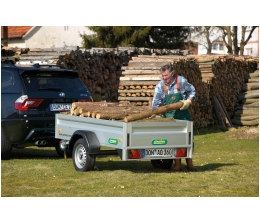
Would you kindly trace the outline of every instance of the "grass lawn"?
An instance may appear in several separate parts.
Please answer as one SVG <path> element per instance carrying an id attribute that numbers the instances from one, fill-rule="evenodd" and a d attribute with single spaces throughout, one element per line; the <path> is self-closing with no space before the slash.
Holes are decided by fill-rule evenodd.
<path id="1" fill-rule="evenodd" d="M 77 172 L 73 166 L 72 159 L 68 157 L 67 161 L 58 157 L 53 147 L 40 149 L 36 147 L 31 147 L 24 149 L 13 149 L 12 159 L 7 161 L 1 161 L 1 193 L 2 197 L 108 197 L 259 197 L 259 141 L 258 134 L 250 133 L 245 127 L 240 128 L 234 128 L 226 132 L 220 131 L 216 128 L 211 128 L 194 130 L 195 140 L 195 151 L 193 156 L 193 160 L 198 169 L 198 172 L 187 172 L 184 158 L 182 162 L 184 172 L 178 173 L 169 173 L 168 170 L 157 169 L 153 168 L 150 161 L 121 161 L 120 157 L 116 155 L 101 156 L 96 158 L 96 170 L 88 172 Z"/>
<path id="2" fill-rule="evenodd" d="M 224 132 L 215 127 L 194 130 L 195 151 L 193 155 L 193 160 L 199 172 L 188 172 L 182 159 L 183 172 L 177 173 L 170 173 L 166 170 L 152 168 L 151 161 L 121 161 L 119 156 L 109 155 L 97 157 L 95 170 L 87 172 L 78 172 L 74 169 L 71 157 L 66 160 L 59 157 L 53 148 L 40 149 L 36 147 L 30 147 L 23 149 L 13 149 L 11 160 L 1 162 L 1 200 L 10 213 L 16 206 L 20 213 L 19 219 L 24 216 L 28 224 L 29 219 L 21 209 L 29 208 L 42 214 L 42 210 L 48 209 L 48 213 L 52 213 L 56 218 L 58 208 L 63 210 L 59 212 L 59 222 L 61 213 L 65 216 L 67 221 L 75 222 L 75 217 L 66 213 L 75 209 L 74 213 L 79 213 L 78 209 L 89 205 L 88 210 L 92 209 L 99 214 L 95 208 L 103 208 L 101 218 L 114 214 L 121 209 L 123 214 L 130 215 L 132 210 L 137 212 L 136 217 L 144 213 L 150 214 L 148 218 L 155 217 L 150 221 L 158 223 L 162 220 L 161 216 L 151 216 L 150 211 L 155 209 L 160 214 L 165 213 L 173 215 L 175 204 L 182 206 L 178 213 L 184 216 L 189 213 L 193 217 L 206 211 L 213 216 L 220 212 L 230 218 L 230 222 L 235 221 L 231 211 L 235 206 L 236 217 L 240 221 L 244 219 L 238 215 L 246 216 L 243 212 L 249 207 L 252 212 L 256 206 L 254 202 L 243 201 L 243 199 L 259 199 L 259 136 L 258 127 L 252 128 L 243 127 L 230 129 Z M 205 215 L 197 217 L 200 223 L 209 223 Z M 24 200 L 20 201 L 19 198 L 29 200 L 30 207 L 24 207 Z M 219 198 L 232 199 L 232 201 L 217 202 Z M 31 199 L 38 199 L 49 197 L 47 204 L 45 200 L 36 201 Z M 34 224 L 34 218 L 30 219 Z M 55 200 L 58 199 L 58 206 Z M 239 202 L 233 201 L 239 199 Z M 8 212 L 3 214 L 7 216 Z M 17 201 L 13 201 L 14 197 Z"/>

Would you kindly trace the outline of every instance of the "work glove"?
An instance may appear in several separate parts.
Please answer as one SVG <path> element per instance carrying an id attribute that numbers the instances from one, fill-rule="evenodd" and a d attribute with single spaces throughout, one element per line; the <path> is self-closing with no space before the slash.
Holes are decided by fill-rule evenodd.
<path id="1" fill-rule="evenodd" d="M 186 99 L 188 100 L 180 100 L 180 102 L 183 102 L 183 106 L 179 109 L 181 110 L 184 110 L 188 108 L 191 104 L 192 103 L 190 99 Z"/>

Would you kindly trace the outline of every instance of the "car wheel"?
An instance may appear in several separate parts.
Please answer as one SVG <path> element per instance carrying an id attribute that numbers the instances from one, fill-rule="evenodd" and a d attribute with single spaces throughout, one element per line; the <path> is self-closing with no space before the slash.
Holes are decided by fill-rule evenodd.
<path id="1" fill-rule="evenodd" d="M 87 149 L 87 147 L 83 139 L 78 139 L 75 144 L 73 148 L 72 158 L 74 167 L 77 171 L 89 171 L 94 169 L 96 155 L 92 155 L 88 154 Z"/>
<path id="2" fill-rule="evenodd" d="M 1 129 L 1 160 L 9 160 L 11 156 L 12 149 L 12 145 L 7 141 Z"/>
<path id="3" fill-rule="evenodd" d="M 173 159 L 160 159 L 158 160 L 151 160 L 152 166 L 155 168 L 165 169 L 169 169 L 172 165 L 173 163 Z"/>

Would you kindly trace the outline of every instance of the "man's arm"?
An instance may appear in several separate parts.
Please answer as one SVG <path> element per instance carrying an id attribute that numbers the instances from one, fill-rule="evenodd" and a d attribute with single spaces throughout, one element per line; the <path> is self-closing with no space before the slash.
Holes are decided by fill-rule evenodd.
<path id="1" fill-rule="evenodd" d="M 152 109 L 157 108 L 160 106 L 164 105 L 164 92 L 163 92 L 161 87 L 160 84 L 157 84 L 155 88 L 154 94 L 152 102 Z"/>

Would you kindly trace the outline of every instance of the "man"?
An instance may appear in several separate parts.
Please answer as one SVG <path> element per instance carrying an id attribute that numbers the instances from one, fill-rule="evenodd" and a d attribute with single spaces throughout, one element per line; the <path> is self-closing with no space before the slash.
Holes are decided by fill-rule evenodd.
<path id="1" fill-rule="evenodd" d="M 190 120 L 190 114 L 188 109 L 192 102 L 196 97 L 196 91 L 193 85 L 188 82 L 187 79 L 182 76 L 176 75 L 173 68 L 171 64 L 167 64 L 162 66 L 160 70 L 162 77 L 162 79 L 156 86 L 152 103 L 152 107 L 153 109 L 161 106 L 178 102 L 183 102 L 183 106 L 179 110 L 175 110 L 168 112 L 163 115 L 166 117 L 174 117 L 175 119 L 186 120 Z M 169 169 L 173 172 L 181 171 L 181 159 L 174 159 L 175 165 Z M 187 167 L 188 171 L 197 171 L 196 167 L 194 167 L 193 163 L 191 158 L 186 158 Z"/>

